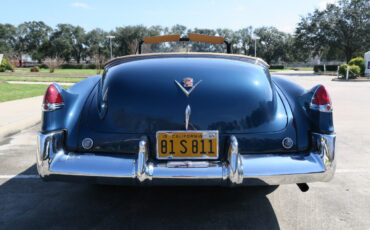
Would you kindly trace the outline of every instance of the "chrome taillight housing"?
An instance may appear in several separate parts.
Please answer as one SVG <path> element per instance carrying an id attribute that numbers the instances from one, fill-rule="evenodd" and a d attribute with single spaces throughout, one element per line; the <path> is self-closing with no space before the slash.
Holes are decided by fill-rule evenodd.
<path id="1" fill-rule="evenodd" d="M 310 107 L 313 110 L 317 110 L 321 112 L 332 112 L 333 108 L 332 104 L 331 99 L 326 89 L 323 85 L 320 85 L 314 92 L 314 93 L 311 100 Z"/>
<path id="2" fill-rule="evenodd" d="M 44 98 L 42 106 L 42 110 L 46 112 L 53 111 L 61 108 L 64 106 L 64 102 L 62 97 L 57 87 L 53 84 L 48 87 L 44 96 Z"/>

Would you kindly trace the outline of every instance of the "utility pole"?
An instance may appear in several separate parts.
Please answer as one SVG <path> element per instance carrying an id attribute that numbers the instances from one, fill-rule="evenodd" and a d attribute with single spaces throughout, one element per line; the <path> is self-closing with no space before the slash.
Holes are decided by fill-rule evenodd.
<path id="1" fill-rule="evenodd" d="M 114 40 L 115 36 L 110 35 L 106 37 L 109 39 L 110 45 L 110 57 L 112 60 L 113 55 L 112 57 L 112 40 L 113 38 Z"/>
<path id="2" fill-rule="evenodd" d="M 261 38 L 256 36 L 254 37 L 253 38 L 255 42 L 255 46 L 254 48 L 255 54 L 255 58 L 256 56 L 256 41 L 260 39 Z"/>

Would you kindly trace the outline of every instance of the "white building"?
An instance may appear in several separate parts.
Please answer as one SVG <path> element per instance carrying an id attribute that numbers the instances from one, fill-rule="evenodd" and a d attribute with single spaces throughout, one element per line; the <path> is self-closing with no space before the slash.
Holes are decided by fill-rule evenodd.
<path id="1" fill-rule="evenodd" d="M 369 76 L 370 74 L 370 51 L 369 51 L 364 54 L 365 70 L 365 76 Z"/>

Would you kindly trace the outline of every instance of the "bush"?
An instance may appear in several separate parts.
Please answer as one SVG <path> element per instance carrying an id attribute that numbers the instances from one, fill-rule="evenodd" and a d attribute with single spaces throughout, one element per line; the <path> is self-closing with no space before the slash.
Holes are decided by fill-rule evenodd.
<path id="1" fill-rule="evenodd" d="M 68 64 L 63 64 L 59 67 L 62 69 L 96 69 L 96 64 L 92 63 L 88 64 L 70 64 L 66 63 Z"/>
<path id="2" fill-rule="evenodd" d="M 349 78 L 357 78 L 358 75 L 360 75 L 361 70 L 359 66 L 355 65 L 349 65 L 349 71 L 350 69 L 349 74 Z M 344 79 L 346 76 L 347 67 L 348 65 L 346 64 L 341 64 L 339 69 L 339 73 Z"/>
<path id="3" fill-rule="evenodd" d="M 4 58 L 3 58 L 0 65 L 0 72 L 6 72 L 4 71 L 9 70 L 13 72 L 14 72 L 15 68 L 15 66 L 14 66 L 10 63 Z"/>
<path id="4" fill-rule="evenodd" d="M 60 66 L 62 70 L 63 69 L 82 69 L 83 67 L 83 65 L 81 64 L 70 64 L 66 63 L 68 64 L 63 64 Z"/>
<path id="5" fill-rule="evenodd" d="M 84 67 L 87 69 L 96 69 L 97 66 L 95 65 L 97 64 L 91 63 L 86 66 Z"/>
<path id="6" fill-rule="evenodd" d="M 313 67 L 315 73 L 320 72 L 324 71 L 323 70 L 323 65 L 315 65 L 314 68 Z"/>
<path id="7" fill-rule="evenodd" d="M 270 65 L 269 69 L 283 69 L 286 67 L 283 65 Z"/>
<path id="8" fill-rule="evenodd" d="M 360 67 L 360 75 L 363 76 L 364 76 L 365 66 L 365 62 L 363 58 L 362 57 L 359 57 L 351 59 L 349 63 L 348 63 L 351 67 L 351 65 L 355 65 Z"/>
<path id="9" fill-rule="evenodd" d="M 40 68 L 38 66 L 34 66 L 30 68 L 30 72 L 40 72 Z"/>
<path id="10" fill-rule="evenodd" d="M 324 70 L 324 65 L 315 65 L 314 67 L 314 71 L 315 73 L 319 72 L 323 72 Z M 338 65 L 326 65 L 326 71 L 337 71 Z"/>
<path id="11" fill-rule="evenodd" d="M 41 64 L 40 64 L 37 66 L 41 69 L 48 69 L 49 67 L 47 64 L 43 63 Z"/>

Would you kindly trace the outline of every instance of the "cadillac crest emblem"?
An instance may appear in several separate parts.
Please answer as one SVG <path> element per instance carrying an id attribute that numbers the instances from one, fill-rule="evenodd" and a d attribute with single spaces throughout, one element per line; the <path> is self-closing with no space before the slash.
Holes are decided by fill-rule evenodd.
<path id="1" fill-rule="evenodd" d="M 183 78 L 183 83 L 184 87 L 193 87 L 193 79 L 191 78 L 185 78 L 184 80 Z"/>

